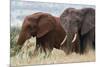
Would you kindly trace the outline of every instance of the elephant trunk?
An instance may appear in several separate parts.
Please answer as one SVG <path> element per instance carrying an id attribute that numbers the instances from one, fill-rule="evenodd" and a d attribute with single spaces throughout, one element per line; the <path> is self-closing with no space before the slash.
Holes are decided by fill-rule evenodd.
<path id="1" fill-rule="evenodd" d="M 21 31 L 20 35 L 19 36 L 17 44 L 19 45 L 23 45 L 25 41 L 31 37 L 31 35 L 28 31 L 24 32 L 26 31 Z"/>
<path id="2" fill-rule="evenodd" d="M 68 49 L 67 54 L 68 54 L 72 52 L 72 47 L 74 46 L 71 44 L 75 42 L 77 37 L 77 33 L 69 32 L 67 34 L 67 51 Z"/>
<path id="3" fill-rule="evenodd" d="M 22 31 L 19 36 L 17 41 L 17 45 L 15 50 L 15 54 L 18 54 L 21 49 L 24 42 L 26 41 L 23 39 L 24 35 L 22 35 Z"/>
<path id="4" fill-rule="evenodd" d="M 68 49 L 67 54 L 71 53 L 71 49 L 72 47 L 71 43 L 72 39 L 71 33 L 67 33 L 67 51 Z"/>
<path id="5" fill-rule="evenodd" d="M 17 44 L 21 46 L 21 44 L 22 46 L 25 41 L 25 38 L 24 34 L 20 33 L 17 43 Z"/>

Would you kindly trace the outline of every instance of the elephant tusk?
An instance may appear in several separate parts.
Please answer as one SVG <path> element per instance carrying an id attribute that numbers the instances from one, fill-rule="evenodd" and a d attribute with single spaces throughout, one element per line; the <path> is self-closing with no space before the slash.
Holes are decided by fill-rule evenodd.
<path id="1" fill-rule="evenodd" d="M 60 45 L 62 46 L 65 42 L 67 38 L 67 34 L 63 40 Z"/>
<path id="2" fill-rule="evenodd" d="M 72 41 L 72 43 L 75 42 L 77 35 L 77 34 L 76 32 Z"/>

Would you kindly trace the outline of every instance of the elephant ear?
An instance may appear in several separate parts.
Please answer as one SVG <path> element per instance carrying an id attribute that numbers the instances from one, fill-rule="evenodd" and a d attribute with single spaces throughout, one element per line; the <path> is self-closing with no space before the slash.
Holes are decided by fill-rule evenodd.
<path id="1" fill-rule="evenodd" d="M 27 16 L 30 17 L 28 18 L 32 20 L 33 19 L 39 20 L 37 19 L 39 19 L 42 14 L 43 16 L 43 13 L 42 12 L 38 12 L 36 13 L 35 13 L 31 15 Z"/>
<path id="2" fill-rule="evenodd" d="M 82 24 L 81 29 L 81 35 L 84 35 L 85 34 L 95 27 L 95 11 L 91 8 L 87 8 L 82 10 L 83 16 Z"/>
<path id="3" fill-rule="evenodd" d="M 42 16 L 41 17 L 39 20 L 38 25 L 37 38 L 39 38 L 45 35 L 49 32 L 53 30 L 54 26 L 53 24 L 54 20 L 55 19 L 50 18 L 52 17 L 44 16 L 46 17 Z"/>

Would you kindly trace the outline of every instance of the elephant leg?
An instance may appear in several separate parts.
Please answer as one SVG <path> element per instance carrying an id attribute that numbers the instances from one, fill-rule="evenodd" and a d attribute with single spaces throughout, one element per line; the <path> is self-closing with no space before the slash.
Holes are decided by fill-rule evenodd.
<path id="1" fill-rule="evenodd" d="M 89 39 L 92 43 L 92 49 L 96 50 L 95 49 L 95 28 L 91 29 L 93 30 L 90 30 L 88 38 L 89 38 Z"/>
<path id="2" fill-rule="evenodd" d="M 83 44 L 83 53 L 85 53 L 89 51 L 90 43 L 92 42 L 90 42 L 85 38 L 84 37 Z"/>
<path id="3" fill-rule="evenodd" d="M 95 41 L 91 42 L 93 43 L 93 48 L 95 51 Z"/>
<path id="4" fill-rule="evenodd" d="M 80 52 L 80 43 L 79 34 L 77 37 L 76 43 L 75 47 L 76 45 L 75 49 L 75 52 L 78 53 Z"/>
<path id="5" fill-rule="evenodd" d="M 41 48 L 40 43 L 36 43 L 36 47 L 34 51 L 34 56 L 37 56 L 39 53 L 39 49 Z"/>
<path id="6" fill-rule="evenodd" d="M 45 54 L 46 54 L 46 51 L 45 44 L 42 44 L 42 47 Z"/>
<path id="7" fill-rule="evenodd" d="M 80 54 L 83 54 L 84 50 L 84 43 L 83 45 L 84 41 L 84 37 L 81 37 L 80 35 Z"/>
<path id="8" fill-rule="evenodd" d="M 95 41 L 94 43 L 91 38 L 90 39 L 88 35 L 87 37 L 87 41 L 86 48 L 86 52 L 93 50 L 94 50 L 94 45 Z"/>
<path id="9" fill-rule="evenodd" d="M 42 56 L 39 58 L 41 58 L 45 57 L 46 53 L 46 48 L 45 50 L 44 43 L 42 42 L 38 42 L 40 43 L 36 44 L 36 47 L 34 51 L 34 55 L 37 56 Z"/>
<path id="10" fill-rule="evenodd" d="M 80 41 L 78 36 L 76 40 L 72 45 L 72 51 L 78 53 L 80 52 Z"/>
<path id="11" fill-rule="evenodd" d="M 87 52 L 92 48 L 93 48 L 92 44 L 93 46 L 92 41 L 87 37 L 89 36 L 83 35 L 85 36 L 82 36 L 80 40 L 81 40 L 80 45 L 80 53 L 83 54 L 86 52 Z"/>
<path id="12" fill-rule="evenodd" d="M 48 42 L 42 41 L 40 47 L 41 45 L 40 52 L 42 56 L 42 57 L 46 58 L 51 52 L 52 50 L 49 46 L 50 44 Z"/>
<path id="13" fill-rule="evenodd" d="M 87 36 L 82 36 L 80 40 L 81 40 L 80 45 L 80 54 L 84 54 L 86 52 L 88 48 L 86 47 L 88 47 L 88 43 L 89 43 L 86 37 Z"/>
<path id="14" fill-rule="evenodd" d="M 46 56 L 49 57 L 50 56 L 53 49 L 52 44 L 48 43 L 45 43 L 45 44 Z"/>

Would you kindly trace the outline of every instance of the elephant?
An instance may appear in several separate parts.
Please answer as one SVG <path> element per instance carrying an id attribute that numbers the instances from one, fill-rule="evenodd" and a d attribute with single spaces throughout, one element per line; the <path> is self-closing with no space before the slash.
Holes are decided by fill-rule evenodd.
<path id="1" fill-rule="evenodd" d="M 24 42 L 31 37 L 35 37 L 36 35 L 36 46 L 35 51 L 37 51 L 40 47 L 42 52 L 43 51 L 47 56 L 47 49 L 49 53 L 50 54 L 53 49 L 53 48 L 60 49 L 62 48 L 60 47 L 66 43 L 66 39 L 64 42 L 63 40 L 65 39 L 66 33 L 62 27 L 60 23 L 60 17 L 55 17 L 48 13 L 38 12 L 27 16 L 26 16 L 23 22 L 20 34 L 19 33 L 19 37 L 17 43 L 19 46 L 20 44 L 20 48 L 21 48 Z"/>
<path id="2" fill-rule="evenodd" d="M 73 8 L 67 8 L 67 10 L 66 8 L 60 16 L 61 24 L 66 33 L 67 37 L 67 44 L 69 44 L 68 52 L 71 53 L 73 49 L 71 48 L 73 48 L 72 43 L 73 41 L 74 43 L 76 39 L 79 38 L 79 53 L 82 54 L 86 53 L 88 50 L 87 51 L 88 47 L 94 49 L 95 49 L 95 9 L 93 8 L 83 8 L 79 9 Z"/>

